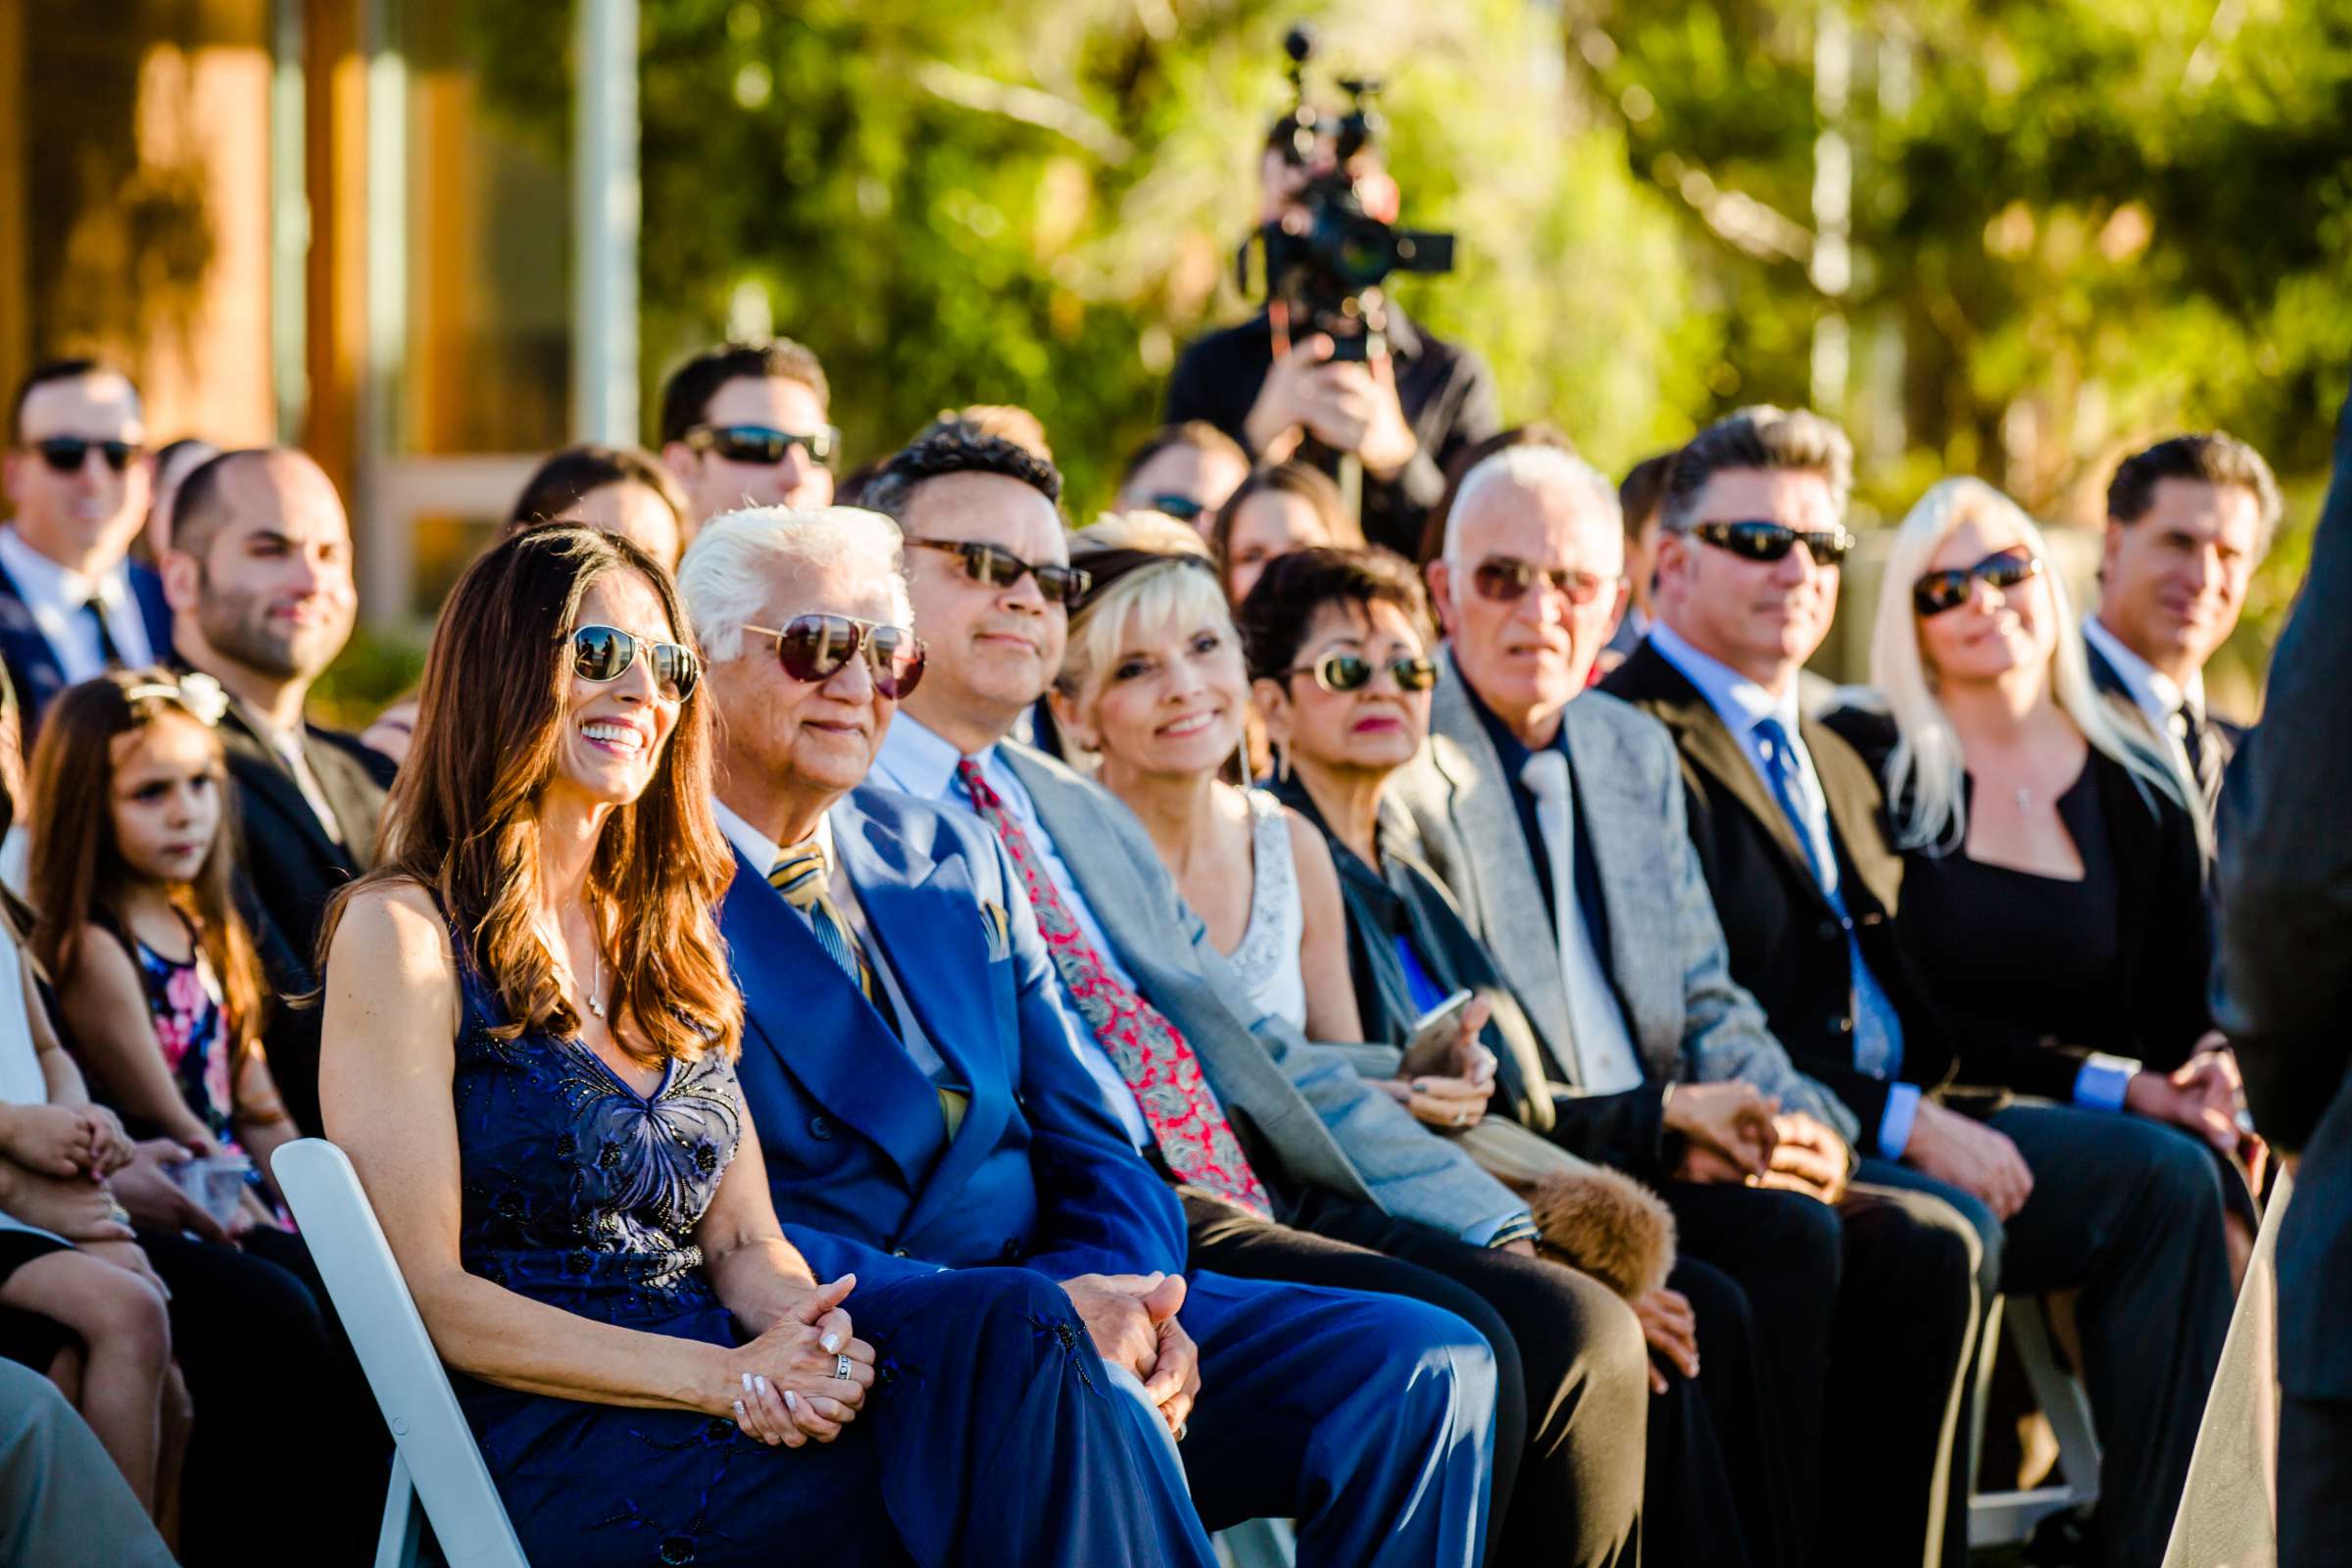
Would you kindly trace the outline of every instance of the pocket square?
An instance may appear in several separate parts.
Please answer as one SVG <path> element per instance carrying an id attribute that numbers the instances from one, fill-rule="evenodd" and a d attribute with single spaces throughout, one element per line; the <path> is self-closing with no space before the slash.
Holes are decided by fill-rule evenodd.
<path id="1" fill-rule="evenodd" d="M 988 956 L 991 963 L 1009 957 L 1009 922 L 1004 908 L 995 902 L 983 901 L 981 910 L 988 939 Z"/>

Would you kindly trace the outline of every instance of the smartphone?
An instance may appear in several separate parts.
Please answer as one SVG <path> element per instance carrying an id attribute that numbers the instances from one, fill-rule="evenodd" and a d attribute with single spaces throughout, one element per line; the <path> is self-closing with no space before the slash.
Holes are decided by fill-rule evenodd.
<path id="1" fill-rule="evenodd" d="M 1454 992 L 1415 1021 L 1400 1060 L 1399 1075 L 1407 1078 L 1427 1075 L 1450 1076 L 1453 1070 L 1451 1048 L 1458 1032 L 1460 1016 L 1475 999 L 1472 992 L 1465 989 Z"/>

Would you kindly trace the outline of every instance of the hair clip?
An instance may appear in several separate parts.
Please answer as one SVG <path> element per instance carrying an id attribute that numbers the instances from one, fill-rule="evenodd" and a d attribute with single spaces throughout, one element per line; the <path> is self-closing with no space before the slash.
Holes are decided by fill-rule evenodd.
<path id="1" fill-rule="evenodd" d="M 125 688 L 125 703 L 157 699 L 172 701 L 209 727 L 216 726 L 227 710 L 229 698 L 217 679 L 203 672 L 190 672 L 172 683 L 151 681 Z"/>

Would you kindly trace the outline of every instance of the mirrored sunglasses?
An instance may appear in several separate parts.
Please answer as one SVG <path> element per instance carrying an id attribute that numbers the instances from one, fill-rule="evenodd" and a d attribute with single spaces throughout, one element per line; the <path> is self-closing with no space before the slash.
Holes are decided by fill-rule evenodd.
<path id="1" fill-rule="evenodd" d="M 573 671 L 578 677 L 596 683 L 609 683 L 621 677 L 644 652 L 662 699 L 681 703 L 692 695 L 700 679 L 700 660 L 692 650 L 677 644 L 651 642 L 608 625 L 582 625 L 571 634 Z"/>
<path id="2" fill-rule="evenodd" d="M 828 679 L 862 651 L 879 696 L 896 702 L 915 690 L 925 666 L 926 652 L 921 640 L 906 628 L 829 613 L 808 613 L 796 616 L 780 629 L 745 624 L 744 631 L 775 638 L 780 666 L 795 680 L 814 684 Z"/>

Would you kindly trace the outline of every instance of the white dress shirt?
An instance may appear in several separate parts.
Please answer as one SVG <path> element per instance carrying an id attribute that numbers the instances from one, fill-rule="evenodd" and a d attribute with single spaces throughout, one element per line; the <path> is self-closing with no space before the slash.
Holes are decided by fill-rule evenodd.
<path id="1" fill-rule="evenodd" d="M 2201 719 L 2207 716 L 2202 671 L 2193 672 L 2185 686 L 2149 664 L 2093 615 L 2083 620 L 2083 638 L 2106 659 L 2121 679 L 2134 706 L 2145 715 L 2151 728 L 2163 743 L 2180 778 L 2193 785 L 2197 782 L 2196 770 L 2191 766 L 2182 735 L 2176 725 L 2177 716 L 2183 706 Z"/>
<path id="2" fill-rule="evenodd" d="M 873 765 L 871 781 L 935 804 L 978 814 L 956 772 L 962 756 L 951 743 L 902 711 L 894 717 Z M 1035 810 L 1033 802 L 994 746 L 975 758 L 983 777 L 1025 831 L 1051 881 L 1104 967 L 1120 983 L 1141 994 L 1131 974 L 1127 973 Z M 1156 1147 L 1131 1086 L 1082 1021 L 1084 1014 L 1064 989 L 1065 1009 L 1076 1024 L 1069 1032 L 1074 1054 L 1100 1089 L 1103 1102 L 1139 1151 Z"/>
<path id="3" fill-rule="evenodd" d="M 102 675 L 108 666 L 97 629 L 82 610 L 94 599 L 98 602 L 108 632 L 126 666 L 136 668 L 155 663 L 156 658 L 123 563 L 93 577 L 60 564 L 37 551 L 11 524 L 0 528 L 0 569 L 5 569 L 55 656 L 68 685 Z"/>

